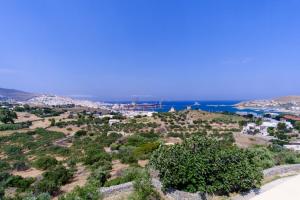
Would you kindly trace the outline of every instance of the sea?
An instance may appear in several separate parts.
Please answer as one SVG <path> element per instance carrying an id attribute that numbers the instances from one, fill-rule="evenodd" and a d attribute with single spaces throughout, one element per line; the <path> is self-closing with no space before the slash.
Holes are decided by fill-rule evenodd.
<path id="1" fill-rule="evenodd" d="M 148 111 L 165 112 L 171 111 L 169 110 L 173 107 L 176 111 L 186 110 L 188 108 L 192 110 L 199 110 L 211 112 L 228 112 L 232 113 L 241 112 L 253 113 L 262 114 L 262 111 L 258 110 L 248 109 L 242 109 L 242 110 L 235 107 L 236 104 L 242 102 L 240 101 L 235 100 L 229 101 L 195 101 L 189 100 L 191 101 L 165 101 L 161 102 L 155 101 L 139 101 L 134 103 L 139 104 L 158 104 L 162 105 L 155 108 L 150 108 L 146 110 Z M 115 101 L 113 102 L 107 102 L 109 103 L 126 104 L 130 104 L 133 102 L 127 101 Z"/>

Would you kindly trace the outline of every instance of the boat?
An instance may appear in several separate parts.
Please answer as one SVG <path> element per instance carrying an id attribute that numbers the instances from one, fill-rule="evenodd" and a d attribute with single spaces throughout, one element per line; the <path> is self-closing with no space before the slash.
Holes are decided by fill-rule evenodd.
<path id="1" fill-rule="evenodd" d="M 195 106 L 200 106 L 199 102 L 195 102 L 194 105 Z"/>

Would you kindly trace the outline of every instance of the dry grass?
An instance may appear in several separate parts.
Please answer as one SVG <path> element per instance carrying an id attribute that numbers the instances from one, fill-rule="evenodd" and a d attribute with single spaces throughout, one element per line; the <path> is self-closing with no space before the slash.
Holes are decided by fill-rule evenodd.
<path id="1" fill-rule="evenodd" d="M 250 135 L 248 135 L 240 133 L 235 133 L 234 136 L 235 140 L 237 145 L 242 148 L 247 148 L 256 145 L 267 145 L 270 143 L 266 140 L 268 139 L 263 139 L 263 138 Z"/>
<path id="2" fill-rule="evenodd" d="M 47 130 L 59 132 L 65 133 L 63 134 L 67 135 L 72 135 L 76 133 L 78 131 L 83 129 L 83 127 L 79 127 L 74 125 L 69 125 L 67 126 L 62 128 L 55 126 L 47 128 Z"/>
<path id="3" fill-rule="evenodd" d="M 34 178 L 40 176 L 41 176 L 44 171 L 36 169 L 37 168 L 30 168 L 30 169 L 23 171 L 13 171 L 12 174 L 15 175 L 22 176 L 20 177 L 27 178 L 32 177 Z"/>
<path id="4" fill-rule="evenodd" d="M 19 117 L 14 121 L 17 123 L 29 121 L 33 121 L 40 120 L 41 118 L 33 114 L 26 112 L 15 112 L 17 113 L 17 117 Z"/>
<path id="5" fill-rule="evenodd" d="M 110 173 L 111 178 L 110 179 L 110 180 L 115 178 L 119 176 L 122 172 L 123 171 L 129 167 L 129 165 L 127 164 L 120 163 L 122 162 L 119 160 L 113 160 L 112 163 L 112 169 Z"/>
<path id="6" fill-rule="evenodd" d="M 138 160 L 138 165 L 142 167 L 145 167 L 149 162 L 149 160 Z"/>
<path id="7" fill-rule="evenodd" d="M 182 139 L 178 137 L 166 137 L 168 138 L 164 138 L 164 141 L 166 145 L 171 145 L 178 144 L 182 143 Z"/>

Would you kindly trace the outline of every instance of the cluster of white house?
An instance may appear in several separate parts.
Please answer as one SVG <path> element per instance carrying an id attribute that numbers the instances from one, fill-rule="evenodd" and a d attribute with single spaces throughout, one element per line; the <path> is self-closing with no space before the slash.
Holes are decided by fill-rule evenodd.
<path id="1" fill-rule="evenodd" d="M 263 118 L 263 122 L 259 125 L 258 125 L 255 123 L 249 123 L 243 128 L 242 133 L 247 134 L 254 135 L 259 134 L 263 136 L 267 136 L 269 135 L 268 130 L 270 128 L 277 128 L 277 127 L 279 123 L 283 123 L 285 124 L 287 129 L 292 129 L 293 127 L 293 125 L 289 122 L 285 120 L 283 120 L 279 121 L 274 119 L 268 118 Z"/>

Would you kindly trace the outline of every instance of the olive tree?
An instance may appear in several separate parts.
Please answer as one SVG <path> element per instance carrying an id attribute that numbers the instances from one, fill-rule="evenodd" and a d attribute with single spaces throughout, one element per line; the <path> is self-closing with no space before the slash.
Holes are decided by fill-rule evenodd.
<path id="1" fill-rule="evenodd" d="M 247 150 L 240 149 L 232 144 L 225 143 L 221 140 L 199 136 L 194 136 L 187 139 L 181 144 L 177 144 L 172 146 L 160 146 L 153 154 L 150 161 L 151 166 L 158 170 L 164 189 L 171 188 L 192 192 L 202 192 L 222 194 L 227 194 L 230 192 L 234 192 L 245 191 L 255 187 L 259 187 L 263 176 L 262 172 L 255 158 L 255 154 Z"/>

